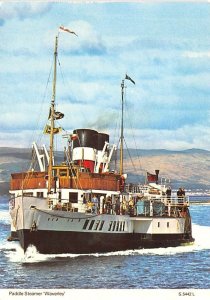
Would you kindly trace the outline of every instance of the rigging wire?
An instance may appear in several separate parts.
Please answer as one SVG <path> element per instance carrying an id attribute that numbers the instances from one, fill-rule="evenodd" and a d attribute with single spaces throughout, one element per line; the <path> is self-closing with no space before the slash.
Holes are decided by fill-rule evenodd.
<path id="1" fill-rule="evenodd" d="M 129 123 L 129 126 L 131 130 L 132 136 L 134 142 L 136 154 L 138 159 L 139 167 L 140 170 L 143 170 L 141 162 L 139 153 L 138 152 L 139 148 L 137 146 L 136 140 L 135 136 L 133 123 L 131 121 L 132 118 L 129 118 L 128 111 L 129 113 L 129 107 L 126 112 L 128 116 L 127 119 Z M 125 102 L 125 106 L 128 107 L 127 104 L 127 102 Z"/>
<path id="2" fill-rule="evenodd" d="M 130 117 L 129 116 L 129 108 L 127 103 L 127 99 L 126 86 L 125 88 L 124 98 L 125 108 L 126 108 L 125 111 L 126 117 L 125 119 L 129 122 L 129 126 L 131 130 L 133 140 L 134 140 L 136 154 L 137 156 L 139 167 L 138 165 L 138 171 L 137 169 L 133 162 L 133 158 L 132 160 L 131 155 L 126 143 L 125 138 L 126 137 L 123 137 L 127 150 L 129 156 L 131 160 L 132 166 L 133 164 L 134 169 L 137 173 L 137 176 L 140 177 L 139 170 L 144 171 L 144 168 L 143 170 L 141 162 L 137 147 L 136 139 L 135 138 L 134 129 L 133 125 L 131 121 L 134 118 Z"/>
<path id="3" fill-rule="evenodd" d="M 66 87 L 67 86 L 63 71 L 62 70 L 61 63 L 58 57 L 58 63 L 59 69 L 63 84 Z M 76 178 L 73 177 L 73 179 L 77 189 L 79 188 L 82 189 L 81 180 L 80 181 L 78 177 L 76 181 Z M 60 125 L 62 127 L 63 131 L 65 131 L 67 135 L 68 133 L 68 131 L 62 126 L 61 125 L 59 121 L 57 121 L 58 125 Z M 73 172 L 73 168 L 71 164 L 71 162 L 67 161 L 68 165 L 69 166 L 71 171 Z M 81 113 L 83 117 L 86 121 L 87 123 L 87 119 L 82 110 L 82 113 Z M 72 100 L 68 95 L 67 98 L 71 103 L 72 101 Z M 81 147 L 81 142 L 79 138 L 79 135 L 78 137 L 79 144 Z M 69 147 L 69 145 L 66 146 Z"/>
<path id="4" fill-rule="evenodd" d="M 125 139 L 123 139 L 126 146 L 127 151 L 130 159 L 133 167 L 136 172 L 138 172 L 138 171 L 134 163 L 130 152 Z M 136 174 L 139 176 L 139 173 Z"/>
<path id="5" fill-rule="evenodd" d="M 60 71 L 61 76 L 64 87 L 67 87 L 68 89 L 68 86 L 66 82 L 66 80 L 64 74 L 62 70 L 61 63 L 58 57 L 59 72 Z M 80 112 L 82 116 L 83 120 L 85 120 L 86 124 L 87 122 L 87 117 L 84 113 L 82 109 Z M 70 103 L 72 102 L 72 100 L 69 96 L 68 93 L 66 96 Z M 69 90 L 71 90 L 70 88 Z"/>
<path id="6" fill-rule="evenodd" d="M 38 111 L 38 112 L 42 111 L 43 110 L 43 106 L 47 95 L 48 86 L 50 81 L 50 79 L 52 72 L 53 63 L 52 61 L 51 65 L 47 80 L 42 99 L 40 104 L 40 108 Z M 36 169 L 38 162 L 39 161 L 35 160 L 36 154 L 34 149 L 32 152 L 32 157 L 29 163 L 28 170 L 28 171 L 33 169 Z M 37 130 L 39 130 L 41 117 L 41 115 L 39 112 L 38 116 L 36 123 L 36 125 L 33 130 L 32 132 L 31 141 L 35 140 L 35 135 L 37 134 Z M 28 181 L 32 175 L 31 176 L 28 172 L 27 174 L 28 175 L 24 178 L 22 183 L 23 187 L 28 185 Z M 38 133 L 37 144 L 39 141 L 40 143 L 43 136 L 43 132 L 41 130 L 39 134 Z M 25 164 L 23 163 L 22 164 L 21 171 L 23 174 Z M 27 148 L 30 149 L 31 145 L 31 143 L 30 141 L 30 146 L 29 143 Z"/>
<path id="7" fill-rule="evenodd" d="M 115 165 L 115 170 L 117 170 L 117 166 L 118 154 L 119 149 L 120 137 L 119 139 L 120 133 L 120 123 L 121 119 L 120 116 L 120 112 L 118 109 L 118 115 L 116 119 L 114 131 L 113 137 L 115 138 L 113 139 L 115 146 L 116 144 L 115 159 L 114 157 Z"/>

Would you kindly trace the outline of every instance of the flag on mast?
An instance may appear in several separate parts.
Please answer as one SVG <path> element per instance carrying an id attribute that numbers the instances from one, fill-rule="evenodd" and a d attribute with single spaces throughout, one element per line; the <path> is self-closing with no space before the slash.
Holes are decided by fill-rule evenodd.
<path id="1" fill-rule="evenodd" d="M 64 31 L 75 35 L 78 36 L 75 32 L 67 28 L 62 25 L 59 27 L 59 31 Z"/>
<path id="2" fill-rule="evenodd" d="M 50 125 L 46 125 L 43 132 L 45 134 L 50 134 L 51 132 L 51 126 Z M 57 127 L 59 128 L 53 128 L 53 134 L 57 134 L 61 132 L 63 130 L 62 127 Z"/>
<path id="3" fill-rule="evenodd" d="M 60 112 L 56 111 L 54 111 L 54 116 L 53 114 L 54 120 L 58 120 L 63 118 L 64 116 L 64 114 Z M 50 119 L 52 117 L 51 108 L 50 109 L 48 119 Z"/>
<path id="4" fill-rule="evenodd" d="M 156 182 L 157 180 L 157 175 L 156 174 L 152 174 L 148 172 L 147 173 L 147 181 L 150 182 Z"/>
<path id="5" fill-rule="evenodd" d="M 70 135 L 71 140 L 73 141 L 78 139 L 78 135 L 73 133 L 73 134 Z"/>
<path id="6" fill-rule="evenodd" d="M 133 79 L 132 79 L 126 74 L 125 79 L 130 80 L 134 85 L 135 83 Z"/>

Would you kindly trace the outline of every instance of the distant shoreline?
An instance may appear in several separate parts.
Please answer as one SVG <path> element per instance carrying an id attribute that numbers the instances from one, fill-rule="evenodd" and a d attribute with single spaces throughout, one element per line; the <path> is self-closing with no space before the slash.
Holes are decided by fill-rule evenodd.
<path id="1" fill-rule="evenodd" d="M 179 187 L 184 187 L 188 195 L 199 195 L 210 194 L 210 151 L 199 149 L 190 149 L 177 151 L 173 150 L 157 149 L 128 149 L 124 151 L 124 171 L 128 176 L 127 183 L 144 183 L 146 171 L 153 173 L 155 169 L 160 170 L 160 180 L 165 180 L 171 187 L 175 194 Z M 4 194 L 8 194 L 9 184 L 11 173 L 23 172 L 24 170 L 28 170 L 31 162 L 31 149 L 23 148 L 0 147 L 0 195 Z M 56 151 L 56 162 L 63 162 L 63 152 L 59 151 Z M 113 161 L 113 168 L 119 168 L 118 163 L 115 167 L 115 162 Z M 117 163 L 118 159 L 119 157 L 116 153 Z M 112 164 L 110 169 L 112 170 Z"/>
<path id="2" fill-rule="evenodd" d="M 196 203 L 200 204 L 202 203 L 207 204 L 209 203 L 210 205 L 210 191 L 208 192 L 205 190 L 202 191 L 200 188 L 199 192 L 197 191 L 192 191 L 192 190 L 188 192 L 186 189 L 186 195 L 190 197 L 190 200 L 191 204 L 196 204 Z M 0 196 L 9 196 L 10 183 L 8 182 L 0 182 Z"/>
<path id="3" fill-rule="evenodd" d="M 0 182 L 0 196 L 7 195 L 9 195 L 9 182 Z"/>

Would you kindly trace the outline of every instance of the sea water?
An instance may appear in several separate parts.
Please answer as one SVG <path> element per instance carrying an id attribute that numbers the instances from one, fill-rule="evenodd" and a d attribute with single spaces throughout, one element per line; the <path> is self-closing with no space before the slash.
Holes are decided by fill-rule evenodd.
<path id="1" fill-rule="evenodd" d="M 8 242 L 7 238 L 10 234 L 10 219 L 8 211 L 8 196 L 0 198 L 0 279 L 1 289 L 108 289 L 210 289 L 210 205 L 192 205 L 190 209 L 193 224 L 192 228 L 195 241 L 194 245 L 167 248 L 132 250 L 101 254 L 78 255 L 72 254 L 44 255 L 37 252 L 34 246 L 29 247 L 25 255 L 17 242 Z"/>

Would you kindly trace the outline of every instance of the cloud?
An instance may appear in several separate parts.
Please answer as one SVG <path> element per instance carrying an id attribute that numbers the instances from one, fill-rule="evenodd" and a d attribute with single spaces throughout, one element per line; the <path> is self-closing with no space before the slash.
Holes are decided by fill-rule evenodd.
<path id="1" fill-rule="evenodd" d="M 62 39 L 62 44 L 64 53 L 68 54 L 70 53 L 76 55 L 88 55 L 92 56 L 103 55 L 107 53 L 106 45 L 102 37 L 98 32 L 98 31 L 93 28 L 89 22 L 83 21 L 78 21 L 72 22 L 68 24 L 65 24 L 66 27 L 71 29 L 77 33 L 78 37 L 79 38 L 74 38 L 74 36 L 70 37 L 71 36 L 65 36 L 70 34 L 61 32 L 60 35 L 60 39 Z"/>
<path id="2" fill-rule="evenodd" d="M 138 48 L 145 49 L 153 50 L 155 49 L 168 51 L 169 50 L 179 50 L 183 49 L 184 46 L 181 42 L 180 44 L 180 40 L 176 39 L 162 38 L 160 37 L 158 38 L 153 37 L 149 39 L 147 38 L 138 38 L 138 39 L 133 41 L 133 45 Z"/>
<path id="3" fill-rule="evenodd" d="M 195 59 L 198 58 L 209 58 L 210 56 L 210 52 L 208 51 L 202 52 L 201 50 L 200 52 L 196 51 L 188 51 L 183 53 L 183 57 L 192 58 L 192 59 L 195 58 Z"/>
<path id="4" fill-rule="evenodd" d="M 39 129 L 44 127 L 45 121 L 47 121 L 47 117 L 48 107 L 45 106 L 44 109 L 41 109 L 41 105 L 39 103 L 37 104 L 33 103 L 33 105 L 30 103 L 20 104 L 17 102 L 10 106 L 7 102 L 7 106 L 2 107 L 2 112 L 4 116 L 0 121 L 0 126 L 2 131 L 7 132 L 5 131 L 12 132 L 18 132 L 19 130 L 34 129 Z M 34 118 L 32 117 L 34 111 L 39 111 L 39 115 L 34 116 Z M 42 116 L 42 122 L 39 121 Z"/>
<path id="5" fill-rule="evenodd" d="M 183 6 L 142 5 L 126 3 L 122 4 L 79 5 L 67 3 L 56 3 L 48 14 L 48 3 L 41 3 L 33 8 L 31 2 L 20 4 L 10 3 L 1 11 L 0 16 L 6 23 L 1 36 L 1 94 L 4 101 L 1 105 L 2 116 L 1 123 L 2 133 L 6 140 L 6 131 L 11 138 L 15 119 L 21 145 L 27 128 L 31 133 L 36 126 L 37 112 L 46 122 L 52 90 L 52 76 L 48 79 L 51 65 L 53 61 L 54 41 L 58 26 L 62 24 L 76 32 L 78 37 L 62 31 L 59 35 L 59 42 L 56 98 L 58 110 L 65 113 L 65 118 L 59 123 L 67 130 L 90 126 L 102 130 L 107 129 L 112 135 L 119 124 L 121 101 L 121 81 L 126 73 L 135 80 L 136 85 L 126 81 L 125 135 L 132 128 L 140 142 L 139 148 L 153 147 L 190 148 L 199 143 L 204 146 L 208 146 L 204 139 L 209 137 L 207 131 L 210 107 L 209 102 L 209 82 L 208 77 L 210 65 L 208 46 L 208 41 L 201 32 L 208 34 L 209 29 L 206 6 L 189 7 L 191 11 L 183 15 Z M 44 112 L 39 107 L 48 80 L 47 95 L 44 100 Z M 202 14 L 197 16 L 197 7 Z M 189 18 L 192 12 L 193 21 Z M 196 26 L 196 35 L 193 31 Z M 203 136 L 201 137 L 198 128 Z"/>
<path id="6" fill-rule="evenodd" d="M 17 18 L 21 20 L 28 18 L 32 18 L 33 17 L 42 15 L 48 12 L 52 8 L 53 4 L 49 2 L 45 3 L 44 2 L 40 3 L 30 2 L 25 2 L 19 3 L 21 2 L 14 3 L 8 2 L 10 3 L 5 2 L 1 2 L 0 11 L 0 24 L 1 26 L 7 21 L 10 19 Z"/>
<path id="7" fill-rule="evenodd" d="M 124 133 L 126 144 L 128 148 L 139 149 L 159 149 L 178 150 L 182 150 L 194 148 L 210 150 L 209 141 L 210 139 L 209 126 L 203 126 L 199 125 L 189 126 L 187 125 L 183 127 L 175 130 L 157 129 L 126 130 Z M 41 145 L 44 143 L 47 144 L 49 143 L 49 136 L 42 134 L 42 130 L 38 131 L 33 129 L 20 129 L 16 131 L 8 130 L 6 132 L 2 131 L 0 138 L 0 145 L 7 147 L 14 147 L 14 140 L 19 142 L 15 144 L 16 147 L 31 147 L 32 142 L 35 140 Z M 110 134 L 110 143 L 118 143 L 119 137 L 119 131 L 116 138 L 116 128 L 106 129 L 106 133 Z M 65 141 L 60 134 L 56 137 L 56 144 L 59 150 L 62 150 L 65 143 Z M 84 128 L 79 126 L 70 127 L 66 128 L 62 126 L 70 132 L 76 128 Z M 104 131 L 104 128 L 99 126 L 96 129 Z M 77 116 L 77 117 L 81 119 L 81 115 Z M 101 122 L 107 121 L 106 118 Z"/>
<path id="8" fill-rule="evenodd" d="M 190 148 L 206 149 L 210 150 L 210 147 L 208 142 L 210 138 L 209 127 L 209 123 L 205 126 L 197 124 L 192 126 L 186 125 L 175 130 L 159 129 L 155 129 L 151 130 L 151 129 L 132 130 L 125 132 L 125 139 L 127 143 L 129 148 L 146 149 L 160 149 L 177 150 L 192 149 Z"/>
<path id="9" fill-rule="evenodd" d="M 33 130 L 29 130 L 25 129 L 27 130 L 19 130 L 15 132 L 13 131 L 1 132 L 0 141 L 1 148 L 2 147 L 8 147 L 27 148 L 31 148 L 32 144 L 35 140 L 38 141 L 36 137 L 41 136 L 42 132 Z M 44 136 L 43 137 L 42 141 L 44 141 L 46 144 L 47 142 L 47 141 Z M 44 143 L 42 142 L 42 144 L 40 138 L 39 141 L 42 145 Z"/>

